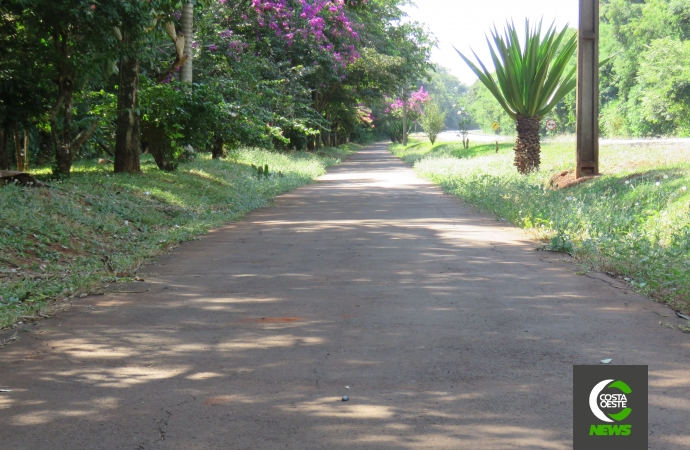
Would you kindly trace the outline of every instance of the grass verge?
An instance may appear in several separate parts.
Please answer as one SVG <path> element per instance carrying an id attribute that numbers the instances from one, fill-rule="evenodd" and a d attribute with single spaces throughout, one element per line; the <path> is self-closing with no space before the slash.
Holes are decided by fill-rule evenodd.
<path id="1" fill-rule="evenodd" d="M 110 168 L 82 161 L 74 166 L 71 178 L 63 182 L 51 182 L 52 189 L 24 188 L 12 185 L 0 188 L 0 329 L 24 317 L 33 317 L 48 313 L 56 301 L 82 294 L 97 284 L 132 278 L 134 270 L 149 259 L 226 222 L 237 220 L 248 211 L 268 205 L 275 196 L 310 182 L 357 149 L 354 144 L 336 149 L 324 149 L 318 155 L 307 153 L 276 153 L 257 149 L 240 151 L 234 160 L 213 160 L 203 154 L 193 162 L 182 164 L 176 173 L 159 172 L 150 156 L 142 160 L 143 175 L 113 174 Z M 252 165 L 269 167 L 269 176 L 258 176 Z M 32 171 L 39 178 L 49 178 L 50 169 L 46 168 Z"/>
<path id="2" fill-rule="evenodd" d="M 690 168 L 690 149 L 678 144 L 649 143 L 630 145 L 602 145 L 600 152 L 600 168 L 603 175 L 588 182 L 560 190 L 549 188 L 548 182 L 552 175 L 574 167 L 575 145 L 571 140 L 546 142 L 542 147 L 542 166 L 540 171 L 527 176 L 518 175 L 513 165 L 512 144 L 501 144 L 498 153 L 494 144 L 473 146 L 463 151 L 461 143 L 430 143 L 414 142 L 406 148 L 395 144 L 390 147 L 392 152 L 414 166 L 419 175 L 441 186 L 447 192 L 461 197 L 481 210 L 528 230 L 538 239 L 543 240 L 553 250 L 570 253 L 589 270 L 597 270 L 621 277 L 638 291 L 667 303 L 676 310 L 690 313 Z"/>

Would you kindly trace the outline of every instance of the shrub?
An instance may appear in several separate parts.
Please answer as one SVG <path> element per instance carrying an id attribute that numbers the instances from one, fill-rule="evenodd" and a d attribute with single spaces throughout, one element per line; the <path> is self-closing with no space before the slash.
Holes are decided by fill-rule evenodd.
<path id="1" fill-rule="evenodd" d="M 441 111 L 439 106 L 435 101 L 431 101 L 424 107 L 424 111 L 421 117 L 420 123 L 426 134 L 429 138 L 432 144 L 434 144 L 437 136 L 444 128 L 446 113 L 445 111 Z"/>

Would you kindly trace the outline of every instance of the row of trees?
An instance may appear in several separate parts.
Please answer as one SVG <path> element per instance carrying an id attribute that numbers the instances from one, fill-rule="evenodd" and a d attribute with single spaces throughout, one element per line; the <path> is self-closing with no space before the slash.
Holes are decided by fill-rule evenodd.
<path id="1" fill-rule="evenodd" d="M 690 0 L 601 0 L 600 54 L 605 56 L 616 55 L 612 62 L 602 67 L 600 74 L 600 125 L 602 134 L 608 136 L 690 136 L 690 123 L 687 119 L 690 112 Z M 468 95 L 462 100 L 476 122 L 484 131 L 491 131 L 491 123 L 498 120 L 505 132 L 512 133 L 511 120 L 484 85 L 478 80 L 469 90 Z M 558 122 L 559 132 L 575 133 L 575 92 L 571 91 L 554 109 L 547 118 L 553 118 Z M 568 69 L 576 64 L 573 58 Z M 570 33 L 575 34 L 577 30 L 571 29 Z"/>
<path id="2" fill-rule="evenodd" d="M 416 89 L 410 89 L 407 95 L 407 102 L 403 102 L 403 93 L 396 97 L 385 97 L 385 102 L 374 110 L 373 121 L 378 130 L 395 143 L 403 143 L 403 118 L 405 105 L 407 109 L 408 127 L 408 133 L 422 129 L 429 137 L 433 144 L 438 133 L 444 129 L 457 129 L 464 113 L 463 106 L 467 96 L 468 87 L 463 84 L 444 67 L 436 65 L 415 83 Z"/>
<path id="3" fill-rule="evenodd" d="M 147 0 L 5 0 L 0 9 L 0 170 L 25 161 L 24 148 L 30 149 L 31 157 L 53 162 L 55 175 L 67 176 L 75 159 L 103 154 L 113 155 L 115 172 L 140 172 L 140 149 L 148 149 L 161 169 L 172 171 L 191 149 L 212 151 L 215 158 L 238 146 L 259 146 L 286 149 L 305 149 L 323 145 L 336 145 L 354 139 L 366 139 L 375 129 L 371 111 L 384 111 L 387 97 L 398 94 L 413 81 L 423 78 L 431 67 L 428 62 L 433 40 L 419 24 L 403 20 L 402 0 Z"/>

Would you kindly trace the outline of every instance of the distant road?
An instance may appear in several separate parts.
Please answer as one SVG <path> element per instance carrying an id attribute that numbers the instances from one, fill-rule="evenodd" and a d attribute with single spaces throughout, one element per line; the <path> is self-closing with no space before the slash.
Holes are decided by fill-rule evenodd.
<path id="1" fill-rule="evenodd" d="M 515 137 L 503 135 L 495 135 L 482 133 L 480 130 L 471 130 L 468 136 L 470 142 L 494 142 L 497 140 L 504 142 L 513 141 Z M 437 140 L 443 142 L 453 142 L 458 141 L 459 143 L 462 139 L 458 131 L 446 131 L 439 133 Z M 425 135 L 422 133 L 413 133 L 411 136 L 424 139 Z"/>
<path id="2" fill-rule="evenodd" d="M 690 145 L 690 138 L 638 138 L 634 139 L 600 139 L 600 144 L 605 145 L 638 144 L 686 144 Z M 515 138 L 514 136 L 504 135 L 496 135 L 484 133 L 479 130 L 471 130 L 468 135 L 470 142 L 494 142 L 497 140 L 500 142 L 512 142 Z M 443 142 L 450 142 L 461 141 L 461 137 L 458 131 L 445 131 L 439 134 L 437 140 Z M 575 141 L 575 135 L 561 136 L 554 138 L 554 140 L 563 141 Z M 424 139 L 425 137 L 424 133 L 413 133 L 411 136 Z"/>

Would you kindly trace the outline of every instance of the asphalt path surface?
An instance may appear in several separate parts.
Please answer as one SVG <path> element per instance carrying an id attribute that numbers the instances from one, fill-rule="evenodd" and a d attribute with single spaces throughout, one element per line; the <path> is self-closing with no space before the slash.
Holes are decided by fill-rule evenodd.
<path id="1" fill-rule="evenodd" d="M 577 275 L 578 268 L 559 254 L 535 251 L 539 244 L 525 238 L 521 231 L 480 213 L 415 176 L 410 168 L 377 144 L 356 154 L 316 182 L 275 199 L 276 206 L 251 212 L 243 221 L 217 229 L 197 241 L 186 243 L 139 271 L 145 282 L 109 285 L 106 295 L 82 298 L 58 317 L 0 333 L 0 341 L 17 331 L 21 341 L 0 348 L 0 388 L 12 391 L 0 393 L 0 449 L 572 449 L 572 365 L 593 365 L 609 357 L 619 365 L 649 364 L 650 449 L 689 449 L 690 442 L 690 336 L 659 325 L 680 323 L 672 311 L 632 292 L 627 286 L 600 274 Z"/>

